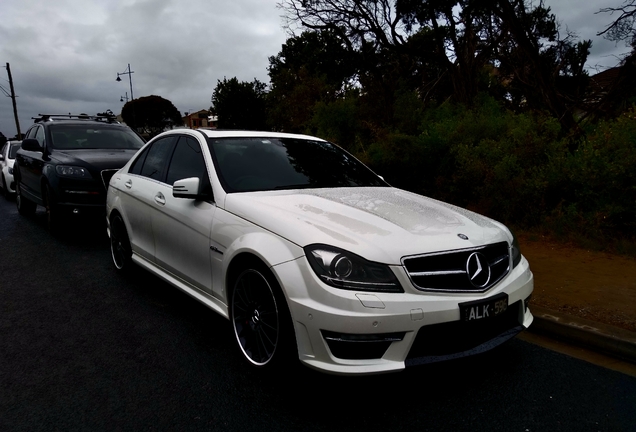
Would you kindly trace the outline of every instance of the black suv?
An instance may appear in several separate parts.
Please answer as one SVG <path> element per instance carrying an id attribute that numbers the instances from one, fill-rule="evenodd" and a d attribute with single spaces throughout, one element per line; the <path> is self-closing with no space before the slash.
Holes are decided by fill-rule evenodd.
<path id="1" fill-rule="evenodd" d="M 39 114 L 32 127 L 28 131 L 17 153 L 14 169 L 14 175 L 16 187 L 16 203 L 20 214 L 29 215 L 34 213 L 38 204 L 46 208 L 48 228 L 53 232 L 66 220 L 73 215 L 101 212 L 105 210 L 106 193 L 110 179 L 144 144 L 143 139 L 128 127 L 117 122 L 114 116 L 108 115 L 89 116 L 85 115 L 47 115 Z"/>

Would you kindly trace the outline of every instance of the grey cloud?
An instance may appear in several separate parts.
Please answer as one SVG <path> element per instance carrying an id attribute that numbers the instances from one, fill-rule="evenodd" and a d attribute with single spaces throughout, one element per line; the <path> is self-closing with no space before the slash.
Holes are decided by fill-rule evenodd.
<path id="1" fill-rule="evenodd" d="M 154 94 L 170 99 L 181 112 L 209 108 L 211 94 L 218 80 L 235 76 L 240 80 L 250 81 L 255 78 L 267 82 L 268 57 L 278 54 L 286 36 L 275 0 L 191 0 L 187 2 L 172 0 L 60 0 L 53 2 L 38 0 L 1 0 L 0 8 L 0 65 L 10 62 L 15 84 L 22 131 L 31 123 L 31 117 L 41 112 L 79 113 L 84 112 L 91 114 L 108 109 L 118 113 L 123 105 L 119 98 L 130 92 L 127 76 L 122 77 L 122 82 L 115 82 L 116 72 L 123 72 L 131 63 L 135 97 Z M 601 6 L 614 4 L 615 0 L 582 2 L 578 0 L 547 0 L 563 25 L 594 43 L 588 65 L 612 66 L 617 63 L 615 55 L 626 50 L 594 35 L 611 20 L 611 16 L 593 15 Z M 15 134 L 10 98 L 0 97 L 0 130 L 9 137 Z M 8 89 L 5 69 L 0 69 L 0 84 Z"/>

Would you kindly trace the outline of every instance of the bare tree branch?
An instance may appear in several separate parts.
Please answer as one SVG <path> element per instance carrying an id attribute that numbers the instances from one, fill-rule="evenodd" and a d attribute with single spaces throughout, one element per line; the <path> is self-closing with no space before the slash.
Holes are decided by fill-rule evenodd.
<path id="1" fill-rule="evenodd" d="M 635 26 L 636 22 L 636 0 L 625 0 L 622 6 L 605 8 L 600 9 L 596 14 L 601 13 L 608 13 L 612 15 L 619 13 L 618 17 L 602 31 L 597 33 L 598 36 L 603 36 L 609 40 L 616 41 L 620 41 L 624 40 L 632 43 L 636 42 L 636 30 Z"/>

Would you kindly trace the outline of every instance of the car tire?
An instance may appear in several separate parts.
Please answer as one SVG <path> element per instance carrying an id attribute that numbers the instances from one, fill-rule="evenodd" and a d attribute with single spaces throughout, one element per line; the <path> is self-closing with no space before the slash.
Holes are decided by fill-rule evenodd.
<path id="1" fill-rule="evenodd" d="M 46 213 L 46 217 L 47 227 L 49 231 L 53 234 L 57 234 L 61 228 L 62 220 L 59 208 L 56 203 L 52 192 L 48 183 L 44 188 L 44 202 Z"/>
<path id="2" fill-rule="evenodd" d="M 20 214 L 24 216 L 30 216 L 34 214 L 37 208 L 37 204 L 27 199 L 22 195 L 20 182 L 17 179 L 15 183 L 16 187 L 16 205 Z"/>
<path id="3" fill-rule="evenodd" d="M 296 343 L 290 313 L 280 287 L 271 273 L 264 265 L 249 265 L 241 271 L 235 281 L 231 292 L 230 317 L 235 340 L 243 357 L 248 363 L 257 368 L 271 368 L 287 364 L 293 360 L 293 354 L 297 357 Z"/>
<path id="4" fill-rule="evenodd" d="M 124 221 L 119 214 L 115 214 L 110 221 L 110 238 L 111 258 L 116 269 L 121 272 L 129 272 L 133 264 L 132 259 L 132 251 L 129 238 Z"/>

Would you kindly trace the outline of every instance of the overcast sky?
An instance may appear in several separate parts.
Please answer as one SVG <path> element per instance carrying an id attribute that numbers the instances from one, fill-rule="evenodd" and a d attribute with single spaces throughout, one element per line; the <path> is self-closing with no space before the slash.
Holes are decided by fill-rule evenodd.
<path id="1" fill-rule="evenodd" d="M 131 96 L 128 75 L 124 75 L 121 82 L 116 81 L 117 73 L 126 72 L 131 65 L 134 97 L 158 95 L 171 101 L 181 113 L 210 108 L 211 95 L 219 79 L 236 77 L 241 81 L 251 81 L 255 78 L 268 83 L 268 57 L 277 54 L 286 38 L 276 0 L 55 0 L 0 0 L 0 86 L 9 92 L 6 63 L 10 64 L 16 93 L 21 131 L 25 132 L 32 123 L 31 118 L 39 113 L 95 113 L 110 109 L 117 114 L 124 104 L 119 98 Z M 546 0 L 565 30 L 573 31 L 582 39 L 592 39 L 593 45 L 587 66 L 603 68 L 615 66 L 619 55 L 629 50 L 623 44 L 616 45 L 595 35 L 613 19 L 607 14 L 594 14 L 602 7 L 620 5 L 623 0 Z M 16 134 L 11 101 L 0 89 L 0 131 L 9 138 Z"/>

